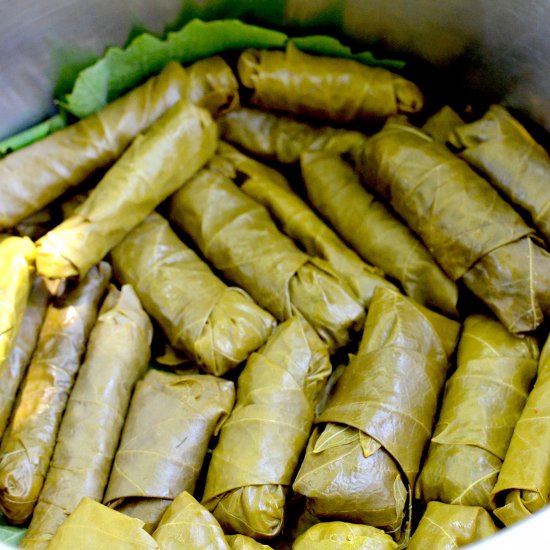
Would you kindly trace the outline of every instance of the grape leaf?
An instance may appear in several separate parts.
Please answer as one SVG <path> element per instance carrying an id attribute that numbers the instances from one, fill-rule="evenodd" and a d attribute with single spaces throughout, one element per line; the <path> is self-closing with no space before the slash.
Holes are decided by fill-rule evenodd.
<path id="1" fill-rule="evenodd" d="M 42 138 L 65 126 L 66 124 L 66 117 L 64 113 L 54 115 L 54 116 L 32 127 L 0 141 L 0 158 L 11 152 L 22 148 L 29 144 Z"/>
<path id="2" fill-rule="evenodd" d="M 12 545 L 14 546 L 18 546 L 25 535 L 27 530 L 26 528 L 18 527 L 11 526 L 7 524 L 6 518 L 0 514 L 0 542 Z"/>
<path id="3" fill-rule="evenodd" d="M 122 93 L 144 80 L 147 76 L 161 70 L 168 61 L 175 60 L 186 63 L 231 49 L 241 49 L 249 47 L 270 48 L 284 46 L 288 36 L 279 32 L 243 23 L 238 20 L 225 20 L 206 22 L 195 18 L 178 31 L 169 33 L 165 41 L 151 34 L 141 34 L 125 49 L 114 47 L 108 48 L 104 56 L 94 64 L 82 71 L 76 80 L 72 92 L 60 101 L 63 107 L 80 118 L 88 116 Z"/>

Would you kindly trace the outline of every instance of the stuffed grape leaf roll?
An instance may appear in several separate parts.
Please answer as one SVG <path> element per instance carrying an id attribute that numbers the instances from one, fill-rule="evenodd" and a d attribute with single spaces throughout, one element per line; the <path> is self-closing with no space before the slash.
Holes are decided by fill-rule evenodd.
<path id="1" fill-rule="evenodd" d="M 380 132 L 369 139 L 363 151 L 361 170 L 365 182 L 386 199 L 420 237 L 449 277 L 454 280 L 462 278 L 466 286 L 482 299 L 510 331 L 516 333 L 534 330 L 542 321 L 545 313 L 550 311 L 550 255 L 532 240 L 533 232 L 514 209 L 500 197 L 496 190 L 464 162 L 420 130 L 400 121 L 394 120 L 388 122 Z"/>
<path id="2" fill-rule="evenodd" d="M 234 535 L 226 535 L 226 539 L 229 546 L 230 550 L 271 550 L 273 549 L 269 546 L 261 543 L 250 537 L 243 535 L 238 534 Z"/>
<path id="3" fill-rule="evenodd" d="M 231 411 L 235 398 L 233 382 L 209 375 L 195 374 L 181 375 L 152 370 L 136 386 L 103 502 L 113 508 L 144 521 L 146 530 L 152 533 L 166 509 L 177 495 L 184 491 L 193 493 L 212 435 L 216 433 Z"/>
<path id="4" fill-rule="evenodd" d="M 451 505 L 434 501 L 429 503 L 409 543 L 408 550 L 455 550 L 495 534 L 498 530 L 489 514 L 484 508 L 474 506 Z"/>
<path id="5" fill-rule="evenodd" d="M 9 358 L 22 322 L 32 283 L 36 250 L 33 242 L 28 237 L 14 237 L 10 236 L 0 240 L 0 365 Z"/>
<path id="6" fill-rule="evenodd" d="M 173 347 L 183 351 L 197 363 L 208 374 L 221 375 L 234 368 L 264 343 L 276 323 L 271 315 L 262 309 L 242 289 L 226 286 L 195 253 L 180 240 L 163 217 L 156 213 L 152 213 L 126 236 L 122 242 L 113 249 L 111 256 L 115 275 L 119 280 L 133 285 L 145 308 L 159 324 Z"/>
<path id="7" fill-rule="evenodd" d="M 535 384 L 529 395 L 527 402 L 515 427 L 498 479 L 491 496 L 491 503 L 495 516 L 507 525 L 529 516 L 548 502 L 550 493 L 550 343 L 548 339 L 541 353 Z"/>
<path id="8" fill-rule="evenodd" d="M 310 528 L 296 539 L 291 550 L 395 550 L 397 545 L 391 537 L 379 529 L 368 525 L 350 523 L 336 521 L 330 522 L 319 523 Z"/>
<path id="9" fill-rule="evenodd" d="M 0 440 L 3 434 L 8 422 L 16 396 L 17 391 L 26 371 L 37 343 L 47 306 L 49 294 L 41 278 L 35 278 L 32 285 L 20 328 L 15 339 L 10 355 L 5 360 L 0 362 Z"/>
<path id="10" fill-rule="evenodd" d="M 153 537 L 157 542 L 162 550 L 189 550 L 193 549 L 210 550 L 230 550 L 230 546 L 226 539 L 223 531 L 213 515 L 198 502 L 188 492 L 184 491 L 176 497 L 164 513 L 157 528 L 153 533 Z"/>
<path id="11" fill-rule="evenodd" d="M 242 165 L 245 161 L 239 162 L 242 157 L 247 158 L 229 145 L 221 142 L 217 156 L 227 160 L 233 169 L 231 176 L 235 178 L 240 174 L 240 189 L 267 209 L 282 230 L 303 248 L 307 254 L 327 261 L 353 292 L 355 298 L 364 308 L 368 307 L 375 289 L 379 286 L 395 288 L 393 284 L 386 281 L 378 270 L 362 261 L 335 233 L 320 220 L 304 201 L 288 187 L 284 187 L 272 178 L 264 176 L 260 173 L 248 171 L 242 174 Z"/>
<path id="12" fill-rule="evenodd" d="M 286 178 L 278 171 L 244 154 L 226 142 L 220 141 L 218 145 L 217 154 L 210 162 L 210 166 L 218 170 L 228 177 L 241 180 L 248 179 L 266 179 L 283 188 L 290 189 L 290 185 Z"/>
<path id="13" fill-rule="evenodd" d="M 293 485 L 293 489 L 306 497 L 310 512 L 322 519 L 332 519 L 367 524 L 384 529 L 398 539 L 409 531 L 408 519 L 404 522 L 424 448 L 430 437 L 440 391 L 443 386 L 450 356 L 454 348 L 459 328 L 459 324 L 427 309 L 395 291 L 378 288 L 369 309 L 362 339 L 356 356 L 352 357 L 336 384 L 324 410 L 316 421 L 317 427 L 310 439 L 302 464 Z"/>
<path id="14" fill-rule="evenodd" d="M 270 312 L 280 321 L 287 319 L 297 310 L 304 316 L 332 350 L 348 343 L 351 331 L 359 329 L 364 319 L 364 308 L 352 297 L 352 292 L 327 262 L 312 257 L 301 251 L 291 239 L 281 233 L 264 207 L 246 195 L 233 181 L 215 168 L 216 157 L 213 166 L 202 170 L 178 190 L 171 198 L 169 209 L 170 220 L 191 237 L 206 258 L 210 262 L 228 278 L 248 292 L 258 304 Z"/>
<path id="15" fill-rule="evenodd" d="M 34 354 L 25 377 L 17 404 L 0 447 L 0 507 L 11 523 L 23 524 L 31 515 L 42 488 L 54 449 L 60 422 L 82 358 L 89 335 L 96 320 L 100 304 L 106 291 L 111 274 L 111 268 L 106 262 L 91 269 L 83 280 L 49 305 Z"/>
<path id="16" fill-rule="evenodd" d="M 536 142 L 522 125 L 501 105 L 492 105 L 481 119 L 456 128 L 449 138 L 450 143 L 461 151 L 460 156 L 480 172 L 500 191 L 529 214 L 534 225 L 550 243 L 550 187 L 548 183 L 550 176 L 550 157 L 543 147 Z"/>
<path id="17" fill-rule="evenodd" d="M 341 157 L 321 152 L 310 152 L 302 155 L 301 160 L 302 175 L 307 195 L 312 204 L 336 230 L 365 260 L 382 269 L 387 276 L 399 281 L 406 294 L 422 304 L 439 310 L 452 316 L 457 316 L 458 290 L 455 283 L 447 276 L 421 241 L 378 200 L 361 185 L 358 175 Z"/>
<path id="18" fill-rule="evenodd" d="M 422 127 L 422 130 L 430 136 L 436 141 L 442 143 L 446 143 L 453 130 L 464 125 L 464 121 L 457 112 L 447 105 L 443 107 L 429 118 Z"/>
<path id="19" fill-rule="evenodd" d="M 145 134 L 139 136 L 106 174 L 75 213 L 49 232 L 37 242 L 37 271 L 48 278 L 83 277 L 91 266 L 96 264 L 134 227 L 199 169 L 215 151 L 217 140 L 217 128 L 208 111 L 181 100 L 156 121 Z"/>
<path id="20" fill-rule="evenodd" d="M 207 110 L 215 117 L 239 107 L 239 85 L 235 74 L 226 61 L 221 56 L 212 56 L 197 61 L 184 69 L 187 74 L 187 80 L 183 97 L 190 102 Z"/>
<path id="21" fill-rule="evenodd" d="M 206 108 L 214 115 L 238 104 L 238 85 L 235 77 L 228 65 L 219 56 L 202 60 L 185 69 L 175 62 L 168 63 L 164 70 L 124 96 L 114 101 L 96 113 L 4 158 L 0 163 L 0 228 L 12 227 L 34 212 L 39 210 L 71 188 L 81 183 L 98 169 L 107 167 L 115 161 L 137 135 L 147 130 L 161 115 L 182 98 Z"/>
<path id="22" fill-rule="evenodd" d="M 221 431 L 219 441 L 213 452 L 207 475 L 203 499 L 204 506 L 211 511 L 227 532 L 236 532 L 256 538 L 272 538 L 280 534 L 285 516 L 285 503 L 299 459 L 307 442 L 315 414 L 315 408 L 331 370 L 327 349 L 310 325 L 301 316 L 294 316 L 277 327 L 263 349 L 250 357 L 237 382 L 237 401 L 234 409 Z"/>
<path id="23" fill-rule="evenodd" d="M 490 510 L 489 500 L 508 447 L 514 428 L 523 409 L 536 372 L 539 353 L 536 339 L 530 336 L 522 337 L 511 334 L 496 319 L 480 314 L 473 314 L 466 319 L 458 347 L 457 368 L 446 384 L 440 415 L 433 434 L 427 456 L 416 485 L 416 496 L 426 502 L 433 501 L 483 507 Z"/>
<path id="24" fill-rule="evenodd" d="M 342 123 L 360 120 L 370 122 L 382 120 L 394 114 L 419 112 L 423 105 L 423 95 L 415 84 L 404 78 L 385 69 L 367 66 L 352 60 L 310 55 L 300 51 L 290 42 L 285 51 L 269 50 L 246 50 L 239 56 L 238 73 L 242 84 L 253 91 L 251 103 L 267 110 L 276 110 L 299 115 L 305 115 Z"/>
<path id="25" fill-rule="evenodd" d="M 118 444 L 134 385 L 144 373 L 148 365 L 153 327 L 131 285 L 124 285 L 120 291 L 113 286 L 104 302 L 95 325 L 90 335 L 85 358 L 71 393 L 58 433 L 56 446 L 44 485 L 21 547 L 35 550 L 44 549 L 67 516 L 74 511 L 82 498 L 87 497 L 101 502 L 107 484 L 112 463 Z"/>
<path id="26" fill-rule="evenodd" d="M 118 550 L 158 550 L 159 548 L 155 540 L 142 528 L 143 522 L 126 516 L 99 503 L 89 498 L 83 498 L 73 513 L 67 518 L 49 544 L 48 550 L 93 550 L 103 549 Z"/>
<path id="27" fill-rule="evenodd" d="M 336 154 L 342 154 L 349 153 L 353 157 L 359 154 L 366 139 L 360 132 L 326 126 L 318 127 L 286 117 L 250 108 L 240 108 L 224 115 L 218 121 L 223 138 L 257 156 L 285 164 L 298 162 L 302 153 L 308 151 L 324 151 Z"/>

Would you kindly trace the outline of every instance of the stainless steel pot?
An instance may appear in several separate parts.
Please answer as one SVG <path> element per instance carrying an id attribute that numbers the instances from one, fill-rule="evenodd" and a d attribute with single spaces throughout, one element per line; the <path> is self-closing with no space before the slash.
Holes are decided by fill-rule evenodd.
<path id="1" fill-rule="evenodd" d="M 184 12 L 202 16 L 237 16 L 287 28 L 331 26 L 367 46 L 373 44 L 395 54 L 405 54 L 420 57 L 451 76 L 463 93 L 499 101 L 524 113 L 550 131 L 550 1 L 543 0 L 391 0 L 272 0 L 265 3 L 248 0 L 81 0 L 19 0 L 11 2 L 0 0 L 0 139 L 41 120 L 51 109 L 52 91 L 66 67 L 85 62 L 109 45 L 122 45 L 134 25 L 160 31 Z M 475 546 L 481 550 L 523 548 L 544 548 L 549 543 L 550 507 L 525 521 Z"/>

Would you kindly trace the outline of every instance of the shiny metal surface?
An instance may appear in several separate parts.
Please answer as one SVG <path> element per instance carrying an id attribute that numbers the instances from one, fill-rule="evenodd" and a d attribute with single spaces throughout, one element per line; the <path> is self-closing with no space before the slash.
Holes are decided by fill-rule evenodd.
<path id="1" fill-rule="evenodd" d="M 16 0 L 12 2 L 0 0 L 0 138 L 9 135 L 38 121 L 45 116 L 52 107 L 52 92 L 66 65 L 81 63 L 95 55 L 99 55 L 107 45 L 123 45 L 132 27 L 141 25 L 156 31 L 161 31 L 167 23 L 173 20 L 181 9 L 178 0 L 87 0 Z"/>
<path id="2" fill-rule="evenodd" d="M 332 20 L 347 34 L 368 44 L 378 42 L 393 53 L 406 52 L 420 56 L 439 68 L 453 67 L 461 76 L 459 85 L 466 90 L 492 97 L 524 112 L 550 130 L 550 0 L 391 0 L 279 0 L 286 24 L 303 26 Z M 102 52 L 105 46 L 123 44 L 132 26 L 140 25 L 158 32 L 177 17 L 183 6 L 193 4 L 201 9 L 212 3 L 218 8 L 231 4 L 231 15 L 237 15 L 240 9 L 235 0 L 29 0 L 0 1 L 0 138 L 37 122 L 51 110 L 52 92 L 65 66 L 88 59 Z M 546 547 L 550 512 L 547 508 L 526 521 L 476 546 L 481 550 Z M 251 0 L 241 3 L 250 11 Z"/>

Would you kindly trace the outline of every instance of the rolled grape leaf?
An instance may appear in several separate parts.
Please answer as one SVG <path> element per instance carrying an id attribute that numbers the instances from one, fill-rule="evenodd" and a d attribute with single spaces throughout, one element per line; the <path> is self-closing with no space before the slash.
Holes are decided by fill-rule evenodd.
<path id="1" fill-rule="evenodd" d="M 198 170 L 214 152 L 217 144 L 217 129 L 209 113 L 203 109 L 181 100 L 156 121 L 144 135 L 138 137 L 93 190 L 77 211 L 37 242 L 37 269 L 40 274 L 52 279 L 84 276 L 89 268 L 99 261 L 154 209 Z"/>
<path id="2" fill-rule="evenodd" d="M 41 491 L 54 449 L 59 426 L 91 330 L 96 321 L 99 305 L 107 288 L 111 273 L 109 264 L 104 263 L 92 268 L 79 284 L 54 301 L 48 308 L 35 351 L 24 380 L 18 401 L 0 447 L 0 507 L 11 523 L 18 525 L 24 523 L 31 514 Z"/>
<path id="3" fill-rule="evenodd" d="M 216 57 L 201 61 L 185 70 L 176 62 L 169 63 L 159 75 L 152 77 L 142 85 L 108 105 L 96 113 L 4 158 L 0 163 L 0 192 L 2 196 L 0 207 L 0 228 L 11 227 L 45 206 L 71 188 L 82 182 L 98 169 L 107 167 L 115 161 L 138 134 L 148 129 L 159 117 L 179 100 L 184 98 L 202 105 L 216 113 L 238 102 L 238 86 L 231 70 L 220 58 Z"/>
<path id="4" fill-rule="evenodd" d="M 132 284 L 146 309 L 159 324 L 173 347 L 183 351 L 208 373 L 220 376 L 234 368 L 264 343 L 276 323 L 271 315 L 262 309 L 242 289 L 226 286 L 195 253 L 179 239 L 162 216 L 154 212 L 129 233 L 122 242 L 113 249 L 111 256 L 116 277 L 123 282 Z"/>
<path id="5" fill-rule="evenodd" d="M 3 238 L 0 242 L 0 288 L 2 292 L 0 296 L 0 365 L 9 358 L 22 322 L 32 283 L 32 279 L 36 250 L 33 242 L 27 237 L 10 237 Z"/>
<path id="6" fill-rule="evenodd" d="M 438 502 L 430 502 L 418 525 L 409 543 L 408 550 L 455 550 L 495 534 L 498 530 L 488 512 L 484 508 L 473 506 L 451 505 Z"/>
<path id="7" fill-rule="evenodd" d="M 249 177 L 245 177 L 240 187 L 246 194 L 267 208 L 273 219 L 277 221 L 284 233 L 301 245 L 308 255 L 327 261 L 338 275 L 344 280 L 352 291 L 356 300 L 366 309 L 370 303 L 374 290 L 379 286 L 395 289 L 394 285 L 385 280 L 382 273 L 362 260 L 320 219 L 315 214 L 303 200 L 290 189 L 285 188 L 268 178 L 253 174 Z M 223 156 L 230 146 L 222 144 L 218 156 Z M 235 165 L 235 177 L 241 171 Z M 241 155 L 237 151 L 232 154 Z"/>
<path id="8" fill-rule="evenodd" d="M 204 169 L 179 189 L 171 198 L 168 216 L 180 229 L 189 234 L 206 258 L 229 279 L 247 291 L 259 305 L 269 311 L 280 321 L 287 319 L 297 310 L 304 316 L 332 350 L 344 346 L 348 342 L 351 330 L 358 330 L 364 319 L 364 309 L 352 296 L 352 292 L 328 264 L 301 251 L 294 242 L 279 231 L 266 209 L 241 191 L 234 182 L 213 167 Z"/>
<path id="9" fill-rule="evenodd" d="M 315 408 L 331 369 L 327 348 L 306 321 L 301 316 L 295 316 L 278 326 L 264 348 L 250 357 L 238 380 L 237 402 L 233 411 L 221 431 L 219 441 L 213 452 L 207 475 L 203 499 L 204 506 L 212 512 L 226 532 L 235 532 L 256 538 L 272 538 L 279 534 L 283 526 L 286 498 L 299 460 L 308 439 L 315 414 Z"/>
<path id="10" fill-rule="evenodd" d="M 544 506 L 548 502 L 550 491 L 550 413 L 550 338 L 543 348 L 539 361 L 537 377 L 526 404 L 516 425 L 496 484 L 491 495 L 491 503 L 495 516 L 507 525 L 527 517 Z"/>
<path id="11" fill-rule="evenodd" d="M 513 202 L 528 212 L 535 227 L 550 241 L 550 192 L 547 182 L 550 177 L 550 157 L 543 147 L 536 142 L 519 122 L 501 105 L 492 105 L 484 116 L 477 121 L 456 128 L 449 139 L 450 143 L 459 149 L 463 158 L 485 176 L 493 185 Z"/>
<path id="12" fill-rule="evenodd" d="M 317 127 L 287 117 L 279 116 L 266 112 L 249 108 L 240 108 L 224 115 L 218 121 L 223 138 L 257 156 L 287 164 L 299 161 L 301 153 L 308 151 L 324 151 L 336 154 L 350 153 L 353 157 L 358 155 L 366 139 L 364 135 L 355 131 L 334 128 L 329 126 Z"/>
<path id="13" fill-rule="evenodd" d="M 406 540 L 408 529 L 407 508 L 425 446 L 430 437 L 440 391 L 443 386 L 450 356 L 454 347 L 459 328 L 458 324 L 389 289 L 378 288 L 371 304 L 357 356 L 353 357 L 337 382 L 324 410 L 316 422 L 317 428 L 310 439 L 304 459 L 292 488 L 306 497 L 309 510 L 320 518 L 362 523 L 382 528 L 398 539 Z"/>
<path id="14" fill-rule="evenodd" d="M 303 154 L 301 160 L 302 174 L 308 198 L 316 209 L 329 221 L 336 230 L 365 260 L 382 269 L 386 275 L 400 282 L 405 292 L 419 303 L 439 310 L 452 316 L 457 316 L 458 291 L 455 283 L 447 276 L 421 241 L 380 202 L 362 186 L 358 176 L 348 164 L 338 156 L 319 152 Z"/>
<path id="15" fill-rule="evenodd" d="M 70 396 L 59 430 L 54 454 L 26 536 L 21 547 L 35 550 L 44 549 L 68 515 L 75 510 L 82 498 L 87 497 L 97 501 L 102 500 L 135 383 L 144 373 L 148 365 L 153 327 L 131 286 L 125 284 L 120 291 L 113 286 L 103 303 L 97 322 L 91 332 L 84 361 Z"/>
<path id="16" fill-rule="evenodd" d="M 112 550 L 158 550 L 158 546 L 154 539 L 142 528 L 143 523 L 136 519 L 128 517 L 89 498 L 83 498 L 73 513 L 67 518 L 49 544 L 48 550 L 93 550 L 108 548 Z"/>
<path id="17" fill-rule="evenodd" d="M 238 64 L 238 72 L 242 84 L 253 91 L 252 104 L 270 110 L 276 110 L 299 115 L 307 115 L 322 119 L 343 123 L 360 120 L 369 122 L 380 121 L 394 114 L 419 112 L 423 105 L 423 95 L 415 84 L 385 69 L 366 66 L 352 60 L 310 55 L 302 52 L 289 42 L 285 52 L 272 50 L 246 50 L 241 54 Z"/>
<path id="18" fill-rule="evenodd" d="M 239 106 L 239 85 L 235 75 L 229 65 L 219 56 L 213 56 L 198 61 L 186 68 L 188 76 L 184 97 L 190 102 L 206 109 L 214 116 L 218 116 Z"/>
<path id="19" fill-rule="evenodd" d="M 35 278 L 32 285 L 22 322 L 9 357 L 0 363 L 0 440 L 3 434 L 8 422 L 19 386 L 24 376 L 37 343 L 40 330 L 46 311 L 49 294 L 41 278 Z"/>
<path id="20" fill-rule="evenodd" d="M 217 155 L 210 161 L 210 166 L 215 168 L 230 178 L 244 179 L 247 178 L 257 178 L 266 179 L 277 185 L 286 189 L 290 189 L 290 185 L 285 177 L 278 171 L 242 153 L 230 145 L 226 142 L 220 141 L 218 145 Z"/>
<path id="21" fill-rule="evenodd" d="M 368 525 L 356 524 L 337 521 L 320 523 L 310 528 L 304 533 L 297 538 L 292 547 L 292 550 L 395 550 L 397 545 L 391 537 L 379 529 Z"/>
<path id="22" fill-rule="evenodd" d="M 226 535 L 226 540 L 229 546 L 230 550 L 271 550 L 273 549 L 269 546 L 261 543 L 248 536 L 238 534 L 236 535 Z"/>
<path id="23" fill-rule="evenodd" d="M 144 521 L 146 530 L 151 532 L 155 529 L 163 514 L 175 497 L 184 491 L 193 493 L 211 436 L 217 432 L 230 412 L 234 402 L 234 386 L 232 382 L 207 375 L 179 375 L 152 370 L 137 385 L 130 407 L 104 499 L 104 504 Z"/>
<path id="24" fill-rule="evenodd" d="M 436 141 L 441 143 L 445 143 L 453 131 L 457 128 L 464 125 L 464 122 L 460 115 L 449 106 L 444 106 L 429 118 L 422 127 L 422 130 L 430 136 Z"/>
<path id="25" fill-rule="evenodd" d="M 495 484 L 515 426 L 524 406 L 536 372 L 539 352 L 535 337 L 519 337 L 510 333 L 496 320 L 480 314 L 474 314 L 466 319 L 458 348 L 457 368 L 446 384 L 440 415 L 431 440 L 430 447 L 415 489 L 416 496 L 426 502 L 433 501 L 471 506 L 480 506 L 490 510 L 489 498 Z"/>
<path id="26" fill-rule="evenodd" d="M 219 524 L 213 515 L 194 499 L 192 495 L 185 491 L 176 497 L 164 513 L 157 528 L 152 535 L 163 550 L 184 550 L 197 549 L 220 550 L 230 550 L 230 547 Z"/>
<path id="27" fill-rule="evenodd" d="M 443 145 L 435 142 L 420 130 L 395 119 L 387 123 L 383 130 L 368 140 L 361 163 L 361 172 L 366 182 L 385 198 L 419 236 L 448 275 L 454 280 L 463 279 L 466 286 L 488 305 L 510 331 L 518 333 L 533 330 L 542 322 L 545 312 L 550 312 L 550 255 L 529 239 L 533 232 L 514 209 L 500 197 L 487 181 L 480 177 L 462 160 L 455 156 Z"/>

